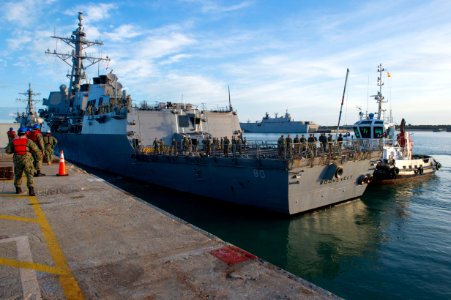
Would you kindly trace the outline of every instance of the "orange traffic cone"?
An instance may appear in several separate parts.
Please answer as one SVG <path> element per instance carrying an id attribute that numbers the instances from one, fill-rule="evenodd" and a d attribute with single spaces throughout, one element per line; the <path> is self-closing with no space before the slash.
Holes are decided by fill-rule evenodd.
<path id="1" fill-rule="evenodd" d="M 63 150 L 60 150 L 60 154 L 59 167 L 59 173 L 55 175 L 60 176 L 68 176 L 67 172 L 66 174 L 65 162 L 64 157 Z"/>

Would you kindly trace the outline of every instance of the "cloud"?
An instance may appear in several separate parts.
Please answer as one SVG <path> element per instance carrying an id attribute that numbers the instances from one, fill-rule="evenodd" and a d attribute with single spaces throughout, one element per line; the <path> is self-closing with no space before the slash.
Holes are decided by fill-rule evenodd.
<path id="1" fill-rule="evenodd" d="M 23 47 L 25 45 L 32 41 L 32 37 L 30 32 L 22 31 L 13 38 L 7 39 L 7 43 L 8 49 L 13 50 L 13 51 Z"/>
<path id="2" fill-rule="evenodd" d="M 25 0 L 21 1 L 11 1 L 5 2 L 0 5 L 3 17 L 7 22 L 13 23 L 18 26 L 24 27 L 28 26 L 38 20 L 40 16 L 40 12 L 45 9 L 46 6 L 53 3 L 56 0 L 46 0 L 42 1 L 38 0 Z"/>
<path id="3" fill-rule="evenodd" d="M 174 32 L 169 34 L 166 36 L 155 36 L 149 37 L 144 40 L 140 42 L 136 46 L 135 54 L 142 58 L 160 58 L 179 51 L 185 47 L 195 42 L 196 41 L 182 33 Z"/>
<path id="4" fill-rule="evenodd" d="M 97 3 L 99 4 L 79 5 L 65 11 L 64 14 L 69 16 L 73 16 L 78 14 L 78 12 L 82 12 L 85 19 L 85 24 L 94 23 L 102 21 L 111 17 L 111 11 L 118 9 L 118 5 L 114 3 Z"/>
<path id="5" fill-rule="evenodd" d="M 160 65 L 173 64 L 179 62 L 184 59 L 190 58 L 193 55 L 183 54 L 177 54 L 172 56 L 171 56 L 167 59 L 160 62 Z"/>
<path id="6" fill-rule="evenodd" d="M 216 13 L 214 14 L 236 11 L 241 10 L 250 6 L 253 4 L 253 1 L 245 1 L 232 5 L 221 5 L 214 1 L 206 0 L 181 0 L 181 2 L 199 5 L 201 9 L 201 12 L 206 13 Z"/>
<path id="7" fill-rule="evenodd" d="M 103 35 L 104 39 L 109 40 L 114 42 L 126 40 L 135 38 L 143 34 L 136 26 L 129 24 L 125 24 L 118 27 L 116 27 L 112 32 L 108 32 Z"/>

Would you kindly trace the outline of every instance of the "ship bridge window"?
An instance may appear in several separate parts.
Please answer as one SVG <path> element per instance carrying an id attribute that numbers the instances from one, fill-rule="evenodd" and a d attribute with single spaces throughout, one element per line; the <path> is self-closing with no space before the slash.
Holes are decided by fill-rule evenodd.
<path id="1" fill-rule="evenodd" d="M 380 121 L 375 121 L 375 124 L 383 124 L 383 121 L 379 120 Z"/>
<path id="2" fill-rule="evenodd" d="M 180 127 L 188 127 L 190 126 L 189 117 L 186 115 L 182 115 L 180 116 L 179 114 L 178 119 L 179 128 Z"/>
<path id="3" fill-rule="evenodd" d="M 374 138 L 382 138 L 384 133 L 384 128 L 382 127 L 374 127 L 373 130 L 374 130 L 373 134 Z"/>
<path id="4" fill-rule="evenodd" d="M 361 121 L 361 124 L 371 124 L 372 122 L 372 120 L 368 120 L 370 121 Z"/>

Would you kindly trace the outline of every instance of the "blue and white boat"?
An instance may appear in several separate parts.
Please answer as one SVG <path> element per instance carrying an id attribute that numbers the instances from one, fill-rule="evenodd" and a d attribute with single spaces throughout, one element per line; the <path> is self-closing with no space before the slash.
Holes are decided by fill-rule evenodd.
<path id="1" fill-rule="evenodd" d="M 356 139 L 367 144 L 379 147 L 383 147 L 382 157 L 374 164 L 374 171 L 373 175 L 369 180 L 376 184 L 395 184 L 416 179 L 424 179 L 435 173 L 442 165 L 431 156 L 412 153 L 413 143 L 412 135 L 405 130 L 405 120 L 402 119 L 398 132 L 395 131 L 395 125 L 392 118 L 384 118 L 384 110 L 382 104 L 386 102 L 382 92 L 382 87 L 384 84 L 382 77 L 385 70 L 381 64 L 378 67 L 378 82 L 379 90 L 377 94 L 373 96 L 378 104 L 378 110 L 376 114 L 371 113 L 364 117 L 364 113 L 360 112 L 360 120 L 353 125 L 353 129 Z"/>

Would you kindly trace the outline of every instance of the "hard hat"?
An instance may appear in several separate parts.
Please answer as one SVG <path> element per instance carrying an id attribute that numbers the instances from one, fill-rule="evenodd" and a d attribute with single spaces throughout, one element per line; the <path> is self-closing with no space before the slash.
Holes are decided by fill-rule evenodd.
<path id="1" fill-rule="evenodd" d="M 52 132 L 49 130 L 47 130 L 46 133 L 49 134 Z"/>
<path id="2" fill-rule="evenodd" d="M 38 129 L 39 127 L 39 125 L 38 124 L 34 124 L 32 128 L 34 129 Z"/>
<path id="3" fill-rule="evenodd" d="M 21 126 L 18 130 L 18 133 L 25 133 L 26 132 L 26 128 L 22 127 Z"/>
<path id="4" fill-rule="evenodd" d="M 13 128 L 11 127 L 8 129 L 11 131 L 13 131 Z"/>

